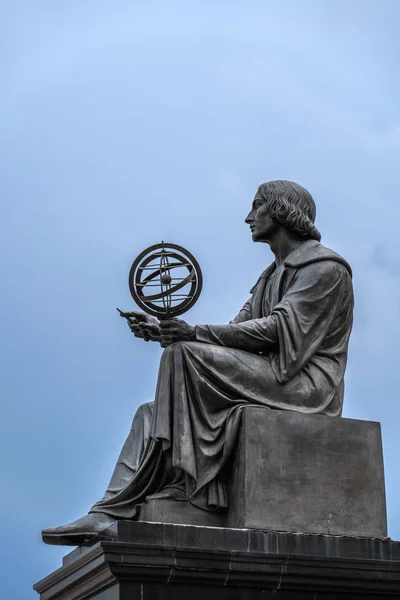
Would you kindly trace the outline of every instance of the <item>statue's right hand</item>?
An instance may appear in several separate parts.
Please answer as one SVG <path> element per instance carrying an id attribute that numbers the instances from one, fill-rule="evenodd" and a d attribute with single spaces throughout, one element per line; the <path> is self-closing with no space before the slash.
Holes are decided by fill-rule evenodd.
<path id="1" fill-rule="evenodd" d="M 161 334 L 159 326 L 157 319 L 145 313 L 139 312 L 134 312 L 127 322 L 130 329 L 135 336 L 136 337 L 144 339 L 146 341 L 161 341 Z"/>

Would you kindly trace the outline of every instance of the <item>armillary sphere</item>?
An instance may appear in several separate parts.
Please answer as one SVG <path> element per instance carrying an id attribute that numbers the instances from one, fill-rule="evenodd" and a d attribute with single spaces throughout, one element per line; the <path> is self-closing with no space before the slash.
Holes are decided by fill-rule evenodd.
<path id="1" fill-rule="evenodd" d="M 166 319 L 180 315 L 190 309 L 198 299 L 201 292 L 203 279 L 199 264 L 190 252 L 178 245 L 163 242 L 145 249 L 136 259 L 132 265 L 129 275 L 129 286 L 132 297 L 138 306 L 144 311 L 160 319 Z"/>

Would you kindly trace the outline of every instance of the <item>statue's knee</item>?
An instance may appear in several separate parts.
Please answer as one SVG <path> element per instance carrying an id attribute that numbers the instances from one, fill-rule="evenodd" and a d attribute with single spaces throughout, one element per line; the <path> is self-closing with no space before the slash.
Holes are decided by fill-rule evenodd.
<path id="1" fill-rule="evenodd" d="M 180 342 L 175 342 L 171 344 L 165 348 L 164 353 L 169 354 L 173 353 L 180 352 L 186 348 L 193 346 L 193 344 L 197 343 L 193 341 L 178 341 Z"/>
<path id="2" fill-rule="evenodd" d="M 166 359 L 170 356 L 176 354 L 176 353 L 181 351 L 181 348 L 184 342 L 174 342 L 166 347 L 164 350 L 163 354 L 163 358 Z"/>
<path id="3" fill-rule="evenodd" d="M 185 355 L 186 351 L 190 349 L 196 342 L 183 341 L 179 342 L 175 342 L 166 347 L 162 355 L 161 359 L 161 363 L 165 365 L 165 364 L 169 364 L 173 365 L 176 359 L 180 358 Z"/>
<path id="4" fill-rule="evenodd" d="M 137 410 L 137 413 L 142 414 L 149 411 L 150 410 L 151 412 L 155 404 L 154 401 L 150 401 L 152 402 L 148 402 L 141 404 Z"/>
<path id="5" fill-rule="evenodd" d="M 142 413 L 153 412 L 154 407 L 155 403 L 154 401 L 150 401 L 150 402 L 143 403 L 139 408 L 141 409 Z"/>
<path id="6" fill-rule="evenodd" d="M 154 408 L 154 401 L 144 403 L 139 406 L 134 416 L 132 423 L 132 428 L 134 427 L 135 423 L 138 420 L 142 421 L 147 416 L 152 416 Z"/>

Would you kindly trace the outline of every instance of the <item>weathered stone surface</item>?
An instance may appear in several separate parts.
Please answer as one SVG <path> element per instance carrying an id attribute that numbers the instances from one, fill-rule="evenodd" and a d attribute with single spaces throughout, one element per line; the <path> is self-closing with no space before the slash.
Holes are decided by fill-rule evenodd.
<path id="1" fill-rule="evenodd" d="M 172 499 L 157 499 L 153 500 L 149 499 L 141 506 L 139 517 L 140 521 L 164 523 L 168 523 L 198 525 L 212 527 L 220 527 L 223 523 L 221 514 L 203 510 L 194 506 L 188 502 L 177 501 Z"/>
<path id="2" fill-rule="evenodd" d="M 387 536 L 385 491 L 380 424 L 375 422 L 329 417 L 321 415 L 307 415 L 286 411 L 273 411 L 260 407 L 248 407 L 243 410 L 242 423 L 232 473 L 229 510 L 225 524 L 229 527 L 257 528 L 284 531 L 377 537 Z"/>
<path id="3" fill-rule="evenodd" d="M 373 539 L 318 535 L 291 534 L 287 533 L 123 521 L 115 524 L 107 533 L 108 537 L 90 547 L 78 548 L 65 557 L 63 567 L 35 585 L 41 600 L 82 600 L 87 597 L 96 600 L 179 600 L 186 598 L 193 600 L 272 600 L 277 597 L 286 600 L 364 600 L 368 598 L 394 598 L 400 596 L 400 543 L 385 539 Z"/>

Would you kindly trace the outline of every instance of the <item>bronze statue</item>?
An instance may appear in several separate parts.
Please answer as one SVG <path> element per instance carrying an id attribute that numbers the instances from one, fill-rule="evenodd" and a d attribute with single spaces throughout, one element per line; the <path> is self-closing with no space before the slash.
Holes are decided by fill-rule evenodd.
<path id="1" fill-rule="evenodd" d="M 253 241 L 268 243 L 276 260 L 264 271 L 251 291 L 251 296 L 233 321 L 224 325 L 190 325 L 177 317 L 159 322 L 152 316 L 134 313 L 127 323 L 136 337 L 157 342 L 166 347 L 161 358 L 155 401 L 141 406 L 137 412 L 104 497 L 92 507 L 89 514 L 69 525 L 43 531 L 43 539 L 48 543 L 79 543 L 109 526 L 116 519 L 136 519 L 138 508 L 146 499 L 169 498 L 190 503 L 206 511 L 222 511 L 228 503 L 222 470 L 232 453 L 240 421 L 241 408 L 247 405 L 263 405 L 273 409 L 296 411 L 307 414 L 318 413 L 337 417 L 341 415 L 344 391 L 344 377 L 354 304 L 350 266 L 343 258 L 320 243 L 320 234 L 314 224 L 316 212 L 315 204 L 309 192 L 299 185 L 288 181 L 273 181 L 260 185 L 245 221 L 250 226 Z"/>

